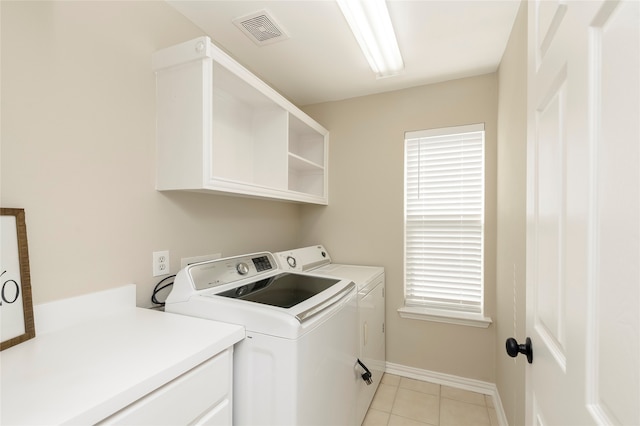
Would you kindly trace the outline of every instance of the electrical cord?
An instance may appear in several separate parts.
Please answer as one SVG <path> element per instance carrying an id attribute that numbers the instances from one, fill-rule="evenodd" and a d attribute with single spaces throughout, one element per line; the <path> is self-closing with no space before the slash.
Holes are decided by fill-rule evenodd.
<path id="1" fill-rule="evenodd" d="M 361 376 L 363 380 L 368 384 L 366 385 L 371 385 L 372 383 L 372 374 L 371 372 L 360 359 L 357 359 L 357 363 L 363 368 L 365 372 Z"/>
<path id="2" fill-rule="evenodd" d="M 156 304 L 157 305 L 164 306 L 166 302 L 160 302 L 156 297 L 159 292 L 173 285 L 174 281 L 162 285 L 164 282 L 170 279 L 175 278 L 175 275 L 171 275 L 166 277 L 159 282 L 158 282 L 154 288 L 151 298 L 152 303 Z"/>

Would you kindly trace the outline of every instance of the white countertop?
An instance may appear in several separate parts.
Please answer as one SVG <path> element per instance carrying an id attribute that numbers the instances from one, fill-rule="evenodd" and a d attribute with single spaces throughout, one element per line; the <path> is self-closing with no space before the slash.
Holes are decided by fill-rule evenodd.
<path id="1" fill-rule="evenodd" d="M 58 303 L 65 313 L 60 313 L 53 303 L 36 309 L 36 338 L 0 352 L 0 425 L 31 424 L 94 424 L 236 343 L 245 337 L 244 327 L 135 307 L 135 286 L 121 287 L 133 304 L 113 304 L 96 310 L 91 302 L 84 303 L 82 296 L 72 303 Z M 83 313 L 74 318 L 73 306 L 77 306 Z M 40 324 L 45 332 L 39 332 Z M 109 298 L 98 296 L 102 301 Z M 45 318 L 50 325 L 44 325 Z"/>

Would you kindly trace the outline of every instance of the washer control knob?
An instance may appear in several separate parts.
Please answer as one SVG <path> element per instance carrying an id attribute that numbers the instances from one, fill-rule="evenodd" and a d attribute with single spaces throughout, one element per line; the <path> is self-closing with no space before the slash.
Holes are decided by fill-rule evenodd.
<path id="1" fill-rule="evenodd" d="M 297 264 L 296 259 L 292 256 L 288 256 L 287 259 L 287 263 L 288 263 L 290 267 L 295 268 Z"/>
<path id="2" fill-rule="evenodd" d="M 241 275 L 245 275 L 248 274 L 249 270 L 249 268 L 247 264 L 243 262 L 236 264 L 236 268 L 237 272 Z"/>

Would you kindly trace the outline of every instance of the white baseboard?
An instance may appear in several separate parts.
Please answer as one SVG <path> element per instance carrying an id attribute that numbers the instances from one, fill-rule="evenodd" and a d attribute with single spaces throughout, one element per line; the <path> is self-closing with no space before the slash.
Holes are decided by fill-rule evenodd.
<path id="1" fill-rule="evenodd" d="M 508 426 L 507 419 L 504 410 L 496 385 L 493 383 L 432 371 L 415 368 L 388 362 L 386 364 L 386 373 L 393 374 L 405 377 L 429 382 L 475 392 L 491 396 L 494 405 L 500 426 Z"/>

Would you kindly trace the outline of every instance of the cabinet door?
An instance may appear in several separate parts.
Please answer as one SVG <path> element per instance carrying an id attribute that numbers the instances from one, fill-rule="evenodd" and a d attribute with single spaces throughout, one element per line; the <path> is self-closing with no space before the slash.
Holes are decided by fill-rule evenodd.
<path id="1" fill-rule="evenodd" d="M 194 425 L 199 426 L 226 426 L 231 425 L 232 413 L 232 409 L 230 399 L 226 399 L 221 402 L 214 408 L 197 421 Z"/>
<path id="2" fill-rule="evenodd" d="M 230 399 L 232 360 L 231 349 L 228 349 L 149 394 L 102 421 L 100 425 L 155 425 L 183 425 L 190 424 L 200 418 L 222 419 L 212 413 Z M 232 420 L 229 415 L 227 421 Z"/>

